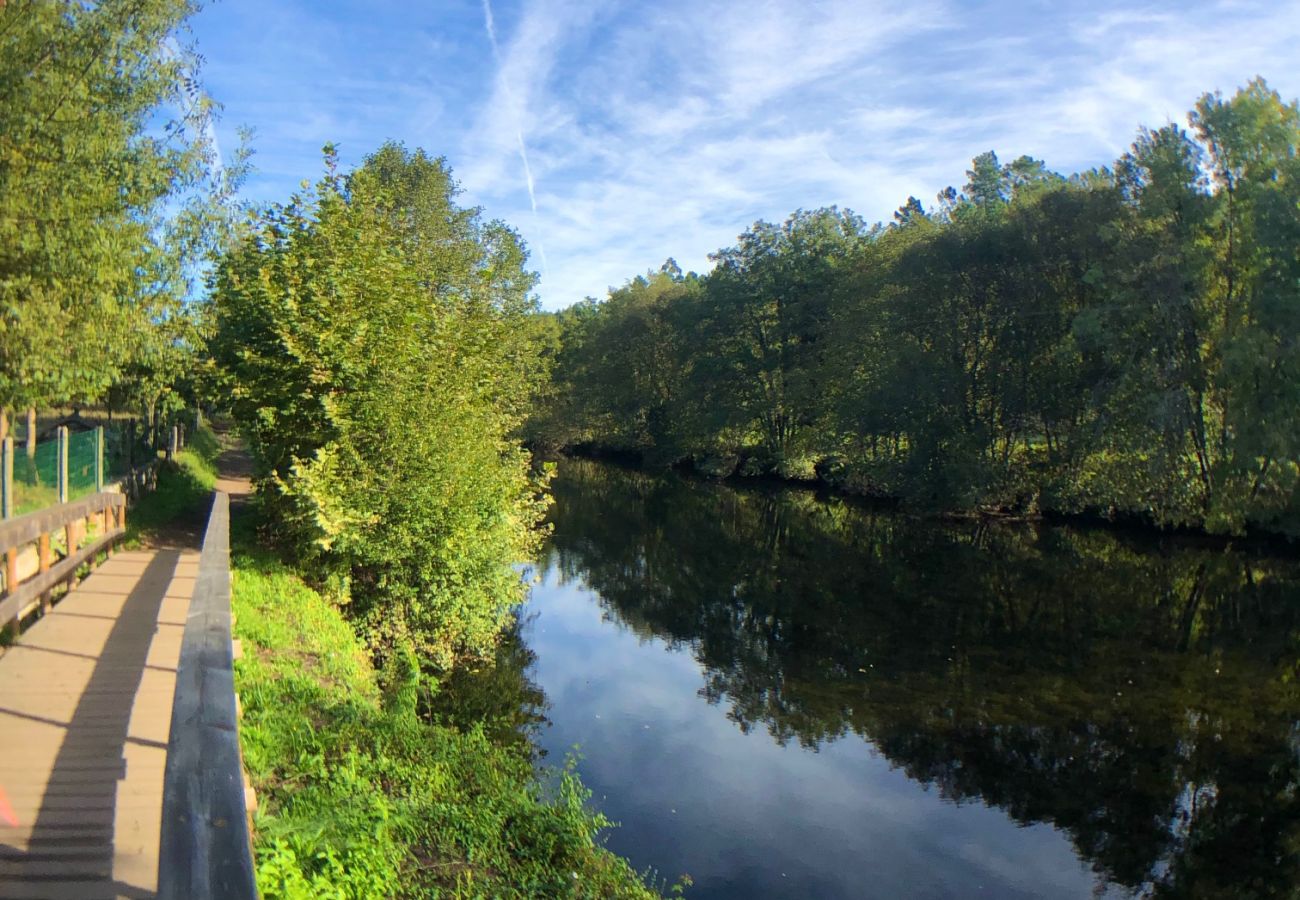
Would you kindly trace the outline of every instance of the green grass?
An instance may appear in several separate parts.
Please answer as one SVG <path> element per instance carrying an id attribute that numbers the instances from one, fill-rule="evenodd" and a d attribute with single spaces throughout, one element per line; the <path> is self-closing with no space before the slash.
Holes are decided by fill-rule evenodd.
<path id="1" fill-rule="evenodd" d="M 492 742 L 481 726 L 458 728 L 431 723 L 415 714 L 419 671 L 408 658 L 388 672 L 378 672 L 357 633 L 341 611 L 256 540 L 250 509 L 239 509 L 232 520 L 232 604 L 244 656 L 236 665 L 236 684 L 244 711 L 240 732 L 245 766 L 259 798 L 254 827 L 258 886 L 265 900 L 282 898 L 493 897 L 645 898 L 659 896 L 627 863 L 600 845 L 598 834 L 610 824 L 587 808 L 588 794 L 570 769 L 540 781 L 526 748 Z M 170 524 L 203 510 L 216 477 L 214 461 L 221 447 L 211 432 L 202 432 L 160 476 L 158 488 L 133 510 L 129 523 L 136 541 L 164 534 Z"/>
<path id="2" fill-rule="evenodd" d="M 29 485 L 15 478 L 14 487 L 14 515 L 19 516 L 38 511 L 58 504 L 58 495 L 57 488 L 52 485 Z"/>
<path id="3" fill-rule="evenodd" d="M 215 458 L 220 449 L 215 437 L 208 433 L 203 444 L 198 441 L 177 453 L 175 463 L 160 462 L 157 486 L 128 509 L 125 545 L 130 549 L 142 544 L 166 538 L 170 529 L 181 522 L 202 534 L 210 498 L 216 479 Z"/>
<path id="4" fill-rule="evenodd" d="M 247 521 L 238 521 L 233 558 L 233 604 L 244 652 L 235 676 L 244 711 L 241 733 L 246 766 L 260 799 L 255 823 L 258 884 L 263 898 L 435 896 L 452 897 L 657 897 L 622 859 L 600 846 L 596 834 L 610 823 L 586 809 L 587 794 L 571 771 L 558 772 L 553 791 L 541 787 L 526 751 L 493 744 L 478 726 L 463 731 L 423 721 L 414 713 L 414 667 L 386 679 L 391 686 L 386 693 L 358 638 L 339 610 L 267 553 L 253 547 Z"/>

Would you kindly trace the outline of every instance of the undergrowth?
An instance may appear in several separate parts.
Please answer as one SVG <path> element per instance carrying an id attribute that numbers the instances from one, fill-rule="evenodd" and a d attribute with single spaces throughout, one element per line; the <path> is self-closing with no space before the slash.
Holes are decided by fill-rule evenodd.
<path id="1" fill-rule="evenodd" d="M 161 540 L 179 523 L 196 532 L 201 539 L 210 505 L 210 497 L 217 478 L 216 458 L 221 449 L 220 441 L 205 427 L 194 434 L 189 445 L 176 454 L 175 462 L 160 462 L 156 487 L 129 508 L 125 544 L 129 548 Z"/>
<path id="2" fill-rule="evenodd" d="M 610 823 L 586 808 L 587 792 L 570 769 L 558 773 L 554 790 L 543 789 L 525 752 L 492 744 L 479 726 L 463 731 L 419 719 L 410 687 L 414 666 L 381 679 L 342 613 L 268 553 L 253 546 L 247 521 L 238 517 L 233 558 L 233 603 L 245 656 L 237 665 L 237 680 L 244 712 L 241 733 L 246 765 L 259 796 L 256 830 L 258 884 L 264 898 L 432 896 L 459 897 L 656 897 L 626 862 L 598 844 L 597 833 Z"/>

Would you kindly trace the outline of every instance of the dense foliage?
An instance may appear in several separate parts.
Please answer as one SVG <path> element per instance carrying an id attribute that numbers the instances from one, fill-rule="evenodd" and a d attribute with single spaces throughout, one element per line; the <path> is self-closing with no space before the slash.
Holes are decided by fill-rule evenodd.
<path id="1" fill-rule="evenodd" d="M 1122 512 L 1155 521 L 1236 532 L 1249 526 L 1300 534 L 1300 157 L 1300 110 L 1257 80 L 1229 99 L 1206 94 L 1190 117 L 1191 132 L 1172 125 L 1143 133 L 1116 166 L 1063 178 L 1027 156 L 1005 165 L 991 152 L 975 158 L 963 192 L 948 188 L 930 212 L 911 197 L 886 227 L 834 208 L 797 212 L 781 225 L 760 222 L 716 255 L 707 276 L 683 275 L 674 263 L 558 314 L 547 332 L 556 375 L 528 429 L 536 443 L 633 451 L 658 462 L 690 461 L 708 471 L 768 472 L 829 482 L 927 507 Z"/>
<path id="2" fill-rule="evenodd" d="M 513 231 L 456 205 L 454 184 L 444 162 L 389 144 L 346 177 L 331 169 L 312 192 L 264 212 L 253 235 L 221 262 L 214 284 L 216 327 L 211 349 L 230 384 L 230 404 L 257 462 L 258 488 L 278 535 L 312 571 L 354 599 L 377 647 L 409 639 L 429 662 L 445 670 L 461 656 L 482 654 L 491 646 L 524 589 L 512 565 L 530 556 L 542 507 L 526 453 L 508 436 L 522 417 L 537 365 L 527 323 L 533 278 L 524 268 L 525 251 Z"/>
<path id="3" fill-rule="evenodd" d="M 230 196 L 242 166 L 222 167 L 211 140 L 211 104 L 195 88 L 196 58 L 184 52 L 175 37 L 197 6 L 192 0 L 106 0 L 94 3 L 56 3 L 39 0 L 0 3 L 0 410 L 102 401 L 139 410 L 180 404 L 202 336 L 184 303 L 197 270 L 231 230 Z"/>

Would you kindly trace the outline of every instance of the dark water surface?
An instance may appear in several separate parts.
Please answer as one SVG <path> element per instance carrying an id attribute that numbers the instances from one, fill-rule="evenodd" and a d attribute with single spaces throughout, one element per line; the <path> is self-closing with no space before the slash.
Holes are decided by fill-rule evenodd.
<path id="1" fill-rule="evenodd" d="M 1300 875 L 1300 562 L 1190 542 L 1057 527 L 955 526 L 926 522 L 800 491 L 746 490 L 568 460 L 555 483 L 554 532 L 514 655 L 550 725 L 534 731 L 552 763 L 580 743 L 580 771 L 599 808 L 622 825 L 608 837 L 611 849 L 669 878 L 689 872 L 695 898 L 917 897 L 1294 896 Z"/>

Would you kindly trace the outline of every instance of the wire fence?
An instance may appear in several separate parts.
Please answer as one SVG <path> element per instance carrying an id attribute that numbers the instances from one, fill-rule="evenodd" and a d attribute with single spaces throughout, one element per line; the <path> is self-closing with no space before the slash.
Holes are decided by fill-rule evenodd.
<path id="1" fill-rule="evenodd" d="M 71 502 L 91 494 L 102 486 L 122 479 L 158 455 L 158 450 L 150 443 L 148 430 L 128 421 L 100 428 L 68 429 L 66 449 L 66 501 Z M 11 515 L 20 516 L 56 505 L 60 502 L 59 487 L 61 461 L 58 436 L 52 436 L 31 446 L 24 441 L 13 443 Z"/>
<path id="2" fill-rule="evenodd" d="M 38 510 L 58 503 L 58 447 L 56 439 L 36 444 L 34 454 L 15 453 L 13 484 L 14 490 L 13 515 L 17 516 Z"/>
<path id="3" fill-rule="evenodd" d="M 98 486 L 99 446 L 99 432 L 94 430 L 68 434 L 68 475 L 67 500 L 71 501 L 96 491 Z"/>

